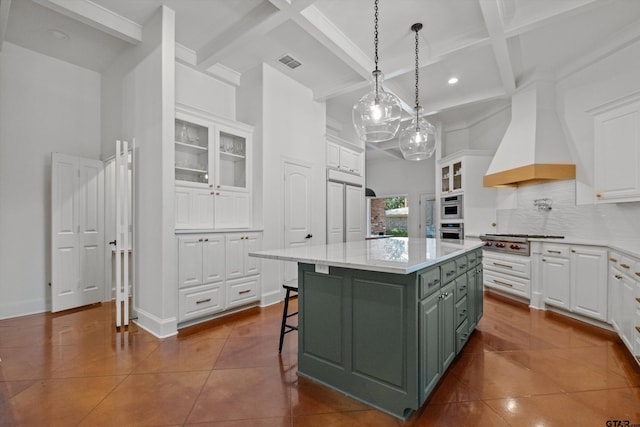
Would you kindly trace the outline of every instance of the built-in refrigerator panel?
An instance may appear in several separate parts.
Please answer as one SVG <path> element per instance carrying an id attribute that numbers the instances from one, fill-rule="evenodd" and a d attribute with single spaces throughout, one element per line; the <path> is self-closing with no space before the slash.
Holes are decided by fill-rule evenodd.
<path id="1" fill-rule="evenodd" d="M 345 225 L 345 241 L 352 241 L 361 240 L 365 237 L 364 216 L 364 207 L 365 197 L 363 188 L 360 186 L 356 186 L 345 184 L 344 188 L 345 194 L 345 207 L 344 211 Z"/>
<path id="2" fill-rule="evenodd" d="M 332 243 L 343 242 L 345 238 L 345 226 L 344 215 L 345 207 L 344 188 L 345 184 L 340 182 L 328 181 L 327 184 L 327 243 Z"/>

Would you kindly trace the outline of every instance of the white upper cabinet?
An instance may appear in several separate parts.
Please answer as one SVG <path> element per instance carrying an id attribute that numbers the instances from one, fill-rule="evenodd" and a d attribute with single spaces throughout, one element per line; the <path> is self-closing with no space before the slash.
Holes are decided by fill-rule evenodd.
<path id="1" fill-rule="evenodd" d="M 364 153 L 360 151 L 346 147 L 332 140 L 327 140 L 327 167 L 337 169 L 360 176 L 363 175 L 364 163 Z M 340 141 L 336 138 L 331 138 L 337 141 Z M 345 140 L 343 143 L 347 143 Z"/>
<path id="2" fill-rule="evenodd" d="M 213 117 L 205 113 L 179 106 L 176 111 L 175 166 L 176 194 L 175 203 L 176 229 L 201 229 L 246 228 L 251 226 L 252 136 L 252 127 L 241 123 Z"/>
<path id="3" fill-rule="evenodd" d="M 594 122 L 595 140 L 594 167 L 595 171 L 594 184 L 596 202 L 623 202 L 640 201 L 640 99 L 633 102 L 619 103 L 602 108 L 595 114 Z"/>

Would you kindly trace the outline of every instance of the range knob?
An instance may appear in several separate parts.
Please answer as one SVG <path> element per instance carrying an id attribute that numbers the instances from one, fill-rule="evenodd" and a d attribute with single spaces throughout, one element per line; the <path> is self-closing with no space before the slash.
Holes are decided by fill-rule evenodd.
<path id="1" fill-rule="evenodd" d="M 516 244 L 512 244 L 511 246 L 510 244 L 510 248 L 514 250 L 518 250 L 522 248 L 520 246 Z"/>
<path id="2" fill-rule="evenodd" d="M 485 241 L 485 246 L 489 246 L 488 247 L 492 246 L 492 243 L 489 241 Z"/>
<path id="3" fill-rule="evenodd" d="M 501 243 L 497 243 L 495 246 L 499 248 L 504 248 L 505 246 L 505 244 Z"/>

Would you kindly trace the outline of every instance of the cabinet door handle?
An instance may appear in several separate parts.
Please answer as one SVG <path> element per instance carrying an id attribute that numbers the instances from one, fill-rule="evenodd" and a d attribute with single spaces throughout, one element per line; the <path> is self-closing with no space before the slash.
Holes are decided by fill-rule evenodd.
<path id="1" fill-rule="evenodd" d="M 637 297 L 636 300 L 639 304 L 640 302 L 640 297 Z"/>
<path id="2" fill-rule="evenodd" d="M 596 197 L 599 198 L 603 197 L 602 196 L 602 194 L 600 193 L 596 193 Z"/>
<path id="3" fill-rule="evenodd" d="M 547 250 L 547 252 L 552 253 L 561 254 L 561 251 L 551 250 Z"/>
<path id="4" fill-rule="evenodd" d="M 630 266 L 626 264 L 622 264 L 622 262 L 620 265 L 622 268 L 629 269 L 630 267 Z"/>
<path id="5" fill-rule="evenodd" d="M 206 238 L 205 237 L 204 242 L 208 242 L 209 240 L 210 239 Z"/>
<path id="6" fill-rule="evenodd" d="M 511 287 L 513 287 L 513 285 L 508 283 L 502 282 L 494 279 L 493 282 L 500 285 Z"/>
<path id="7" fill-rule="evenodd" d="M 640 272 L 635 272 L 635 275 L 639 277 L 640 277 Z"/>
<path id="8" fill-rule="evenodd" d="M 250 289 L 246 289 L 248 290 L 239 291 L 239 295 L 245 294 L 251 292 L 251 290 Z"/>
<path id="9" fill-rule="evenodd" d="M 215 195 L 215 192 L 211 191 L 213 192 L 210 192 L 211 195 Z"/>
<path id="10" fill-rule="evenodd" d="M 571 250 L 572 253 L 576 253 L 576 250 L 572 249 Z"/>
<path id="11" fill-rule="evenodd" d="M 211 300 L 211 298 L 206 298 L 208 299 L 204 299 L 196 301 L 196 304 L 200 304 L 210 302 Z"/>
<path id="12" fill-rule="evenodd" d="M 613 258 L 609 258 L 610 261 L 613 262 L 617 262 L 617 259 Z"/>
<path id="13" fill-rule="evenodd" d="M 462 264 L 464 265 L 461 265 L 460 264 L 459 269 L 465 269 L 466 268 L 466 264 Z"/>
<path id="14" fill-rule="evenodd" d="M 507 268 L 508 268 L 512 269 L 513 267 L 509 265 L 497 263 L 494 262 L 493 265 L 496 266 Z"/>
<path id="15" fill-rule="evenodd" d="M 622 277 L 621 275 L 616 275 L 618 274 L 614 275 L 615 278 L 619 280 L 623 278 Z"/>
<path id="16" fill-rule="evenodd" d="M 201 238 L 197 240 L 199 241 L 197 242 L 203 242 L 203 239 Z"/>
<path id="17" fill-rule="evenodd" d="M 635 326 L 635 328 L 640 334 L 640 326 Z"/>

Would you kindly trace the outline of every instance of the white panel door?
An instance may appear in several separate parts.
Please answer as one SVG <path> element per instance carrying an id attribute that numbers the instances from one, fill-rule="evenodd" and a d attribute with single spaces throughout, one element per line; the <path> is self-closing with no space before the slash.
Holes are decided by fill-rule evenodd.
<path id="1" fill-rule="evenodd" d="M 260 259 L 255 257 L 247 256 L 251 252 L 259 251 L 261 248 L 261 234 L 250 234 L 245 237 L 244 244 L 245 275 L 252 275 L 260 273 Z"/>
<path id="2" fill-rule="evenodd" d="M 202 246 L 203 238 L 200 236 L 185 236 L 179 238 L 178 251 L 179 260 L 178 265 L 179 287 L 185 287 L 197 285 L 203 283 L 203 278 L 202 255 L 203 251 Z"/>
<path id="3" fill-rule="evenodd" d="M 214 200 L 210 190 L 206 189 L 193 189 L 192 198 L 193 208 L 192 206 L 193 217 L 191 222 L 194 229 L 208 229 L 213 228 L 214 220 Z"/>
<path id="4" fill-rule="evenodd" d="M 571 272 L 568 258 L 550 257 L 546 256 L 542 258 L 542 279 L 544 290 L 544 299 L 545 303 L 560 307 L 569 310 L 570 306 L 570 288 Z"/>
<path id="5" fill-rule="evenodd" d="M 226 250 L 226 278 L 231 279 L 241 277 L 244 275 L 244 235 L 239 234 L 235 235 L 227 235 L 225 246 Z"/>
<path id="6" fill-rule="evenodd" d="M 607 250 L 603 248 L 592 248 L 576 246 L 571 248 L 571 275 L 572 297 L 571 310 L 603 321 L 607 321 Z"/>
<path id="7" fill-rule="evenodd" d="M 330 181 L 327 184 L 327 243 L 336 243 L 345 241 L 344 228 L 345 221 L 344 219 L 345 213 L 344 184 Z"/>
<path id="8" fill-rule="evenodd" d="M 235 203 L 236 205 L 235 194 L 232 192 L 225 192 L 217 191 L 215 194 L 214 208 L 215 212 L 215 228 L 234 228 L 236 224 L 235 213 Z"/>
<path id="9" fill-rule="evenodd" d="M 285 248 L 306 246 L 311 244 L 313 236 L 311 226 L 312 217 L 311 206 L 311 180 L 312 172 L 311 167 L 296 163 L 288 162 L 284 162 L 284 244 Z M 285 283 L 297 280 L 297 267 L 296 263 L 290 262 L 285 262 L 283 268 L 283 280 Z"/>
<path id="10" fill-rule="evenodd" d="M 87 159 L 56 153 L 52 153 L 52 312 L 64 310 L 101 301 L 104 293 L 104 237 L 103 218 L 104 212 L 103 163 L 97 160 Z"/>
<path id="11" fill-rule="evenodd" d="M 175 229 L 185 229 L 194 228 L 190 221 L 192 208 L 191 199 L 191 189 L 186 187 L 176 186 L 175 191 L 175 197 L 174 201 L 175 205 Z"/>
<path id="12" fill-rule="evenodd" d="M 206 283 L 221 281 L 225 279 L 225 239 L 224 235 L 208 235 L 203 238 L 202 247 L 202 274 L 203 282 Z"/>
<path id="13" fill-rule="evenodd" d="M 365 233 L 364 220 L 365 216 L 364 205 L 365 200 L 364 195 L 363 188 L 350 185 L 345 185 L 345 221 L 346 241 L 354 241 L 364 239 Z"/>

